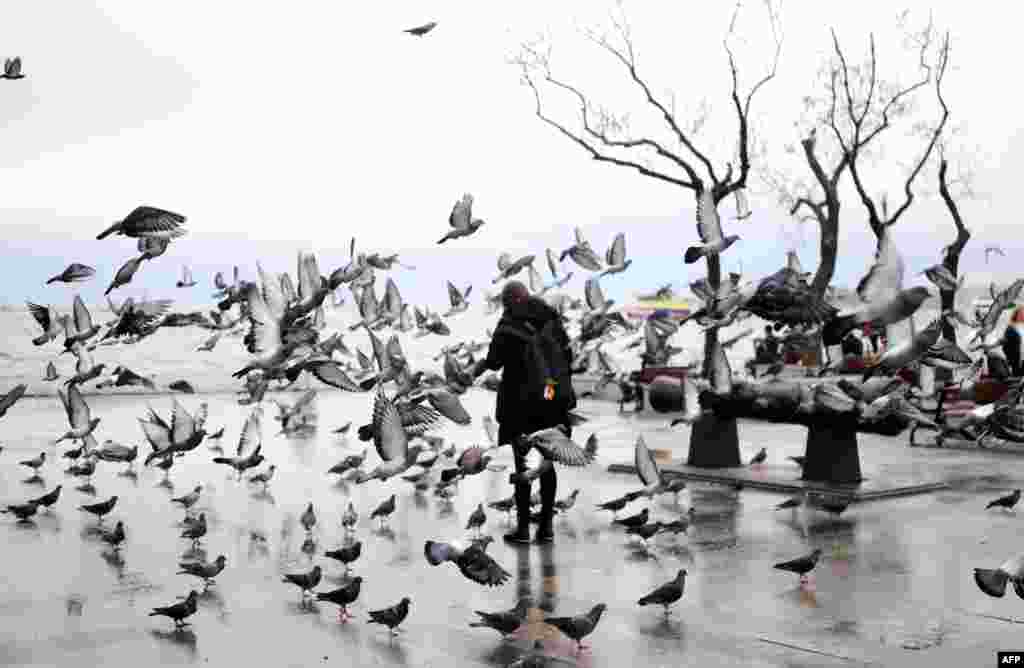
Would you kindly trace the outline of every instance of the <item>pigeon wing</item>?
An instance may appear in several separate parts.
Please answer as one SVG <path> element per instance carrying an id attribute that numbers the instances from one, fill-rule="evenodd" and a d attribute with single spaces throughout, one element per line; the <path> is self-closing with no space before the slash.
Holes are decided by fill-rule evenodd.
<path id="1" fill-rule="evenodd" d="M 541 292 L 544 286 L 542 277 L 533 264 L 528 265 L 528 279 L 530 291 L 535 294 Z"/>
<path id="2" fill-rule="evenodd" d="M 295 287 L 290 275 L 289 273 L 284 273 L 279 276 L 280 289 L 286 304 L 290 304 L 296 301 L 298 297 Z"/>
<path id="3" fill-rule="evenodd" d="M 467 192 L 461 199 L 455 203 L 449 217 L 449 225 L 453 228 L 457 230 L 463 231 L 468 229 L 471 221 L 471 210 L 473 202 L 473 196 Z"/>
<path id="4" fill-rule="evenodd" d="M 68 388 L 67 403 L 70 425 L 76 429 L 82 429 L 88 426 L 91 419 L 91 412 L 76 384 Z"/>
<path id="5" fill-rule="evenodd" d="M 488 439 L 493 446 L 498 446 L 498 428 L 493 418 L 489 415 L 485 415 L 483 419 L 483 428 Z"/>
<path id="6" fill-rule="evenodd" d="M 615 237 L 612 244 L 607 251 L 606 260 L 608 265 L 622 265 L 625 261 L 626 257 L 625 238 L 624 233 L 620 232 Z"/>
<path id="7" fill-rule="evenodd" d="M 48 334 L 51 324 L 55 320 L 52 316 L 52 309 L 30 302 L 26 302 L 32 316 L 44 331 Z"/>
<path id="8" fill-rule="evenodd" d="M 259 412 L 254 410 L 248 417 L 240 435 L 238 445 L 236 451 L 236 456 L 242 456 L 243 452 L 249 451 L 257 444 L 261 443 L 261 425 Z"/>
<path id="9" fill-rule="evenodd" d="M 661 474 L 660 469 L 654 459 L 652 454 L 648 448 L 642 435 L 637 437 L 635 446 L 634 463 L 638 475 L 645 486 L 656 484 L 661 481 Z"/>
<path id="10" fill-rule="evenodd" d="M 165 450 L 171 446 L 171 432 L 166 426 L 150 421 L 138 419 L 147 440 L 155 451 L 160 451 Z"/>
<path id="11" fill-rule="evenodd" d="M 458 307 L 462 301 L 462 295 L 449 280 L 447 282 L 447 287 L 450 304 L 452 308 Z"/>
<path id="12" fill-rule="evenodd" d="M 503 569 L 499 564 L 476 545 L 472 545 L 463 552 L 458 564 L 462 573 L 471 580 L 479 584 L 487 586 L 498 586 L 507 582 L 510 577 L 510 573 Z"/>
<path id="13" fill-rule="evenodd" d="M 566 436 L 559 428 L 555 427 L 536 432 L 528 437 L 532 441 L 551 459 L 567 466 L 578 467 L 586 466 L 592 462 L 593 456 Z"/>
<path id="14" fill-rule="evenodd" d="M 76 294 L 73 304 L 73 309 L 74 323 L 77 331 L 81 333 L 91 330 L 93 324 L 90 313 L 80 296 Z"/>
<path id="15" fill-rule="evenodd" d="M 331 361 L 326 362 L 314 363 L 307 368 L 317 379 L 326 384 L 341 390 L 352 392 L 362 392 L 360 386 L 351 379 L 338 363 Z"/>
<path id="16" fill-rule="evenodd" d="M 171 432 L 174 444 L 182 444 L 192 437 L 196 430 L 196 424 L 194 419 L 180 403 L 176 399 L 172 399 L 172 407 Z"/>
<path id="17" fill-rule="evenodd" d="M 558 278 L 558 259 L 554 252 L 550 248 L 546 248 L 546 255 L 548 266 L 553 278 L 556 279 Z"/>
<path id="18" fill-rule="evenodd" d="M 592 277 L 587 279 L 585 286 L 585 297 L 588 308 L 595 311 L 601 309 L 605 303 L 605 299 L 598 278 Z"/>
<path id="19" fill-rule="evenodd" d="M 408 446 L 408 437 L 402 425 L 402 419 L 394 402 L 384 394 L 383 390 L 379 388 L 373 406 L 373 428 L 374 444 L 381 459 L 385 461 L 400 460 L 405 458 Z"/>
<path id="20" fill-rule="evenodd" d="M 883 301 L 890 298 L 902 289 L 905 270 L 904 261 L 891 239 L 889 232 L 885 230 L 878 242 L 875 261 L 866 275 L 862 278 L 857 287 L 857 292 L 863 302 Z"/>
<path id="21" fill-rule="evenodd" d="M 280 319 L 272 313 L 270 307 L 264 298 L 263 293 L 256 285 L 251 285 L 248 292 L 249 316 L 251 324 L 252 343 L 250 351 L 256 354 L 263 354 L 277 349 L 281 344 Z"/>
<path id="22" fill-rule="evenodd" d="M 274 320 L 280 320 L 284 315 L 286 307 L 286 299 L 282 288 L 281 281 L 271 274 L 264 271 L 259 263 L 257 263 L 258 282 L 262 290 L 262 296 L 267 312 L 273 316 Z"/>
<path id="23" fill-rule="evenodd" d="M 701 189 L 698 199 L 696 212 L 697 220 L 697 232 L 703 243 L 709 244 L 721 241 L 723 237 L 720 220 L 710 188 Z"/>

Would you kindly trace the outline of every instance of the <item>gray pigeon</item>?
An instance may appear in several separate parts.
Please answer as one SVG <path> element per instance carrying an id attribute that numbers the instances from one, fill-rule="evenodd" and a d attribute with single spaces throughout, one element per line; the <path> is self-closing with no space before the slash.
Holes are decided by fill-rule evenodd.
<path id="1" fill-rule="evenodd" d="M 974 580 L 982 591 L 990 596 L 1000 598 L 1004 596 L 1007 582 L 1012 582 L 1015 591 L 1020 598 L 1024 600 L 1024 554 L 1005 561 L 998 569 L 988 569 L 974 568 Z"/>
<path id="2" fill-rule="evenodd" d="M 219 555 L 214 562 L 185 562 L 179 563 L 180 571 L 176 574 L 185 574 L 200 578 L 203 582 L 205 587 L 209 587 L 213 583 L 213 579 L 222 572 L 226 564 L 226 557 L 223 555 Z"/>
<path id="3" fill-rule="evenodd" d="M 522 598 L 515 607 L 509 610 L 493 613 L 474 611 L 480 617 L 480 621 L 472 622 L 468 625 L 472 628 L 489 628 L 499 632 L 505 639 L 513 633 L 525 623 L 531 603 L 529 598 Z"/>
<path id="4" fill-rule="evenodd" d="M 684 592 L 685 578 L 687 574 L 686 569 L 680 569 L 675 579 L 667 583 L 662 585 L 647 595 L 639 599 L 638 605 L 643 606 L 654 604 L 663 606 L 665 616 L 669 616 L 669 607 L 673 604 L 680 600 Z"/>
<path id="5" fill-rule="evenodd" d="M 183 620 L 194 614 L 198 608 L 198 593 L 193 589 L 184 601 L 178 602 L 169 606 L 159 607 L 153 609 L 149 616 L 165 616 L 173 620 L 177 629 L 187 625 Z"/>
<path id="6" fill-rule="evenodd" d="M 697 231 L 702 243 L 688 248 L 684 254 L 684 260 L 687 265 L 697 262 L 700 258 L 720 254 L 741 238 L 736 235 L 725 236 L 722 231 L 721 224 L 710 188 L 704 188 L 698 193 L 696 214 L 697 220 Z"/>
<path id="7" fill-rule="evenodd" d="M 565 635 L 577 643 L 577 654 L 583 649 L 582 639 L 593 632 L 607 606 L 603 603 L 599 603 L 585 614 L 573 617 L 548 617 L 544 619 L 545 623 L 555 627 Z"/>
<path id="8" fill-rule="evenodd" d="M 322 574 L 322 570 L 319 565 L 315 565 L 309 572 L 303 573 L 284 574 L 282 582 L 292 584 L 300 588 L 302 596 L 304 596 L 312 594 L 311 590 L 318 586 L 321 580 Z"/>

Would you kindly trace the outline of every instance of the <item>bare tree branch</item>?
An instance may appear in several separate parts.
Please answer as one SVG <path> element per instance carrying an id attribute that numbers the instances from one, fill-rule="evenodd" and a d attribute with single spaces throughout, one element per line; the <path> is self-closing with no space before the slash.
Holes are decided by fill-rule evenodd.
<path id="1" fill-rule="evenodd" d="M 947 179 L 947 172 L 948 162 L 942 156 L 938 172 L 940 193 L 953 221 L 957 231 L 957 236 L 955 242 L 945 248 L 943 263 L 954 277 L 958 277 L 958 267 L 960 255 L 971 237 L 971 233 L 964 223 L 957 205 L 950 192 Z M 942 290 L 940 294 L 942 311 L 947 311 L 955 307 L 955 290 Z M 950 341 L 956 342 L 956 331 L 951 323 L 945 322 L 943 326 L 943 335 Z"/>
<path id="2" fill-rule="evenodd" d="M 607 38 L 597 35 L 591 30 L 583 31 L 588 39 L 605 50 L 625 66 L 633 82 L 640 87 L 644 94 L 648 103 L 657 109 L 680 143 L 685 147 L 704 165 L 712 182 L 716 182 L 714 169 L 710 161 L 703 152 L 696 148 L 692 141 L 682 130 L 676 121 L 674 115 L 659 101 L 655 98 L 649 86 L 640 76 L 637 69 L 634 49 L 628 25 L 623 21 L 617 21 L 613 17 L 612 22 L 624 44 L 624 50 L 618 48 L 611 44 Z"/>
<path id="3" fill-rule="evenodd" d="M 863 129 L 868 107 L 858 116 L 854 112 L 853 94 L 849 85 L 850 75 L 846 60 L 838 41 L 833 33 L 835 51 L 840 62 L 847 107 L 853 126 L 853 144 L 843 146 L 843 152 L 849 163 L 849 168 L 857 193 L 868 214 L 869 224 L 876 236 L 881 236 L 886 228 L 896 223 L 914 201 L 913 183 L 930 157 L 947 122 L 949 111 L 943 98 L 941 87 L 948 63 L 949 49 L 949 37 L 947 33 L 939 50 L 937 66 L 933 67 L 928 61 L 927 53 L 932 41 L 932 28 L 930 23 L 918 39 L 919 53 L 919 65 L 924 73 L 922 79 L 898 91 L 882 108 L 880 124 L 862 137 Z M 890 216 L 886 210 L 879 213 L 878 206 L 868 193 L 860 172 L 858 159 L 863 149 L 882 131 L 890 126 L 890 112 L 898 101 L 930 82 L 934 79 L 937 96 L 942 110 L 940 119 L 931 132 L 925 149 L 904 181 L 904 201 Z M 877 59 L 872 38 L 869 63 L 869 79 L 870 91 L 874 90 L 877 68 Z"/>

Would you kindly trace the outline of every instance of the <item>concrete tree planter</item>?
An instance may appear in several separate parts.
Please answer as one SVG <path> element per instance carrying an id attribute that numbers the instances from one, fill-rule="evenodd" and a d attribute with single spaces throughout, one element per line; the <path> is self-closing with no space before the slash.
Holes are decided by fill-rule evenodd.
<path id="1" fill-rule="evenodd" d="M 692 425 L 687 465 L 704 468 L 728 468 L 742 466 L 738 437 L 737 420 L 734 416 L 725 416 L 705 411 L 700 418 Z"/>
<path id="2" fill-rule="evenodd" d="M 806 421 L 808 430 L 802 479 L 807 481 L 826 482 L 836 484 L 856 484 L 862 481 L 858 444 L 858 433 L 859 421 L 856 416 L 836 415 L 825 417 L 816 416 Z"/>

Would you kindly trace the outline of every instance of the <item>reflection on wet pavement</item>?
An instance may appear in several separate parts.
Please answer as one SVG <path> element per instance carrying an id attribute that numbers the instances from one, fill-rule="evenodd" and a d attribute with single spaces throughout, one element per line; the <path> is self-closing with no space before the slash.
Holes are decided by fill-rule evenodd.
<path id="1" fill-rule="evenodd" d="M 1011 596 L 991 600 L 975 588 L 970 569 L 994 566 L 1019 550 L 1019 520 L 1014 514 L 983 510 L 988 499 L 1022 484 L 1024 461 L 996 454 L 911 450 L 901 441 L 864 437 L 861 454 L 866 465 L 926 469 L 951 485 L 937 494 L 853 505 L 838 518 L 816 509 L 773 510 L 781 498 L 767 493 L 690 485 L 677 499 L 670 494 L 629 504 L 620 518 L 648 507 L 652 520 L 671 521 L 694 509 L 687 533 L 652 537 L 648 548 L 610 523 L 610 515 L 594 506 L 638 487 L 636 479 L 604 472 L 607 463 L 630 461 L 635 436 L 642 432 L 649 445 L 685 456 L 686 430 L 668 431 L 661 420 L 617 416 L 614 408 L 586 401 L 581 408 L 593 420 L 579 428 L 583 439 L 593 430 L 600 434 L 600 463 L 587 469 L 561 469 L 559 498 L 579 486 L 580 498 L 556 523 L 553 546 L 507 546 L 500 538 L 510 525 L 506 514 L 488 509 L 484 532 L 497 538 L 486 550 L 514 576 L 506 586 L 488 590 L 464 580 L 456 569 L 432 569 L 421 556 L 424 539 L 466 540 L 465 520 L 478 503 L 508 497 L 507 473 L 487 472 L 461 482 L 457 496 L 443 500 L 404 481 L 355 485 L 323 473 L 346 455 L 360 452 L 364 444 L 328 433 L 338 422 L 361 423 L 368 411 L 366 396 L 320 393 L 321 433 L 315 437 L 286 439 L 265 426 L 264 453 L 278 471 L 266 490 L 224 474 L 205 445 L 175 462 L 169 473 L 140 466 L 133 477 L 119 465 L 100 464 L 88 488 L 74 490 L 57 465 L 41 468 L 44 490 L 64 481 L 66 498 L 28 523 L 0 520 L 5 548 L 4 593 L 0 606 L 0 663 L 7 665 L 185 665 L 198 661 L 218 665 L 304 665 L 340 660 L 349 665 L 506 666 L 540 638 L 547 653 L 579 666 L 639 665 L 828 666 L 870 661 L 882 665 L 988 665 L 997 649 L 1013 647 L 1022 605 Z M 338 624 L 336 607 L 301 598 L 280 576 L 323 566 L 322 592 L 343 584 L 344 565 L 322 554 L 344 544 L 341 516 L 350 499 L 361 514 L 354 537 L 365 545 L 351 572 L 366 578 L 350 624 Z M 49 447 L 47 459 L 60 460 L 34 424 L 62 418 L 57 401 L 26 398 L 4 421 L 6 450 L 0 457 L 0 483 L 4 500 L 19 501 L 39 493 L 10 462 Z M 201 595 L 189 628 L 175 632 L 167 621 L 147 618 L 149 609 L 185 595 L 197 581 L 176 574 L 178 562 L 225 554 L 228 566 Z M 90 404 L 103 419 L 101 436 L 133 444 L 147 399 L 94 397 Z M 743 423 L 744 456 L 767 446 L 770 464 L 803 451 L 800 429 Z M 574 644 L 542 620 L 545 615 L 577 615 L 600 601 L 610 606 L 578 660 Z M 492 631 L 468 628 L 474 610 L 510 609 L 524 595 L 532 600 L 526 624 L 507 642 Z M 76 507 L 117 493 L 122 499 L 104 526 L 124 520 L 128 539 L 117 552 L 98 539 L 93 520 Z M 204 491 L 195 511 L 207 513 L 208 532 L 195 547 L 180 537 L 183 513 L 168 498 L 202 483 Z M 684 595 L 668 619 L 635 601 L 672 577 L 681 566 L 689 571 Z M 227 425 L 223 447 L 230 452 L 248 409 L 217 395 L 208 396 L 211 423 Z M 408 594 L 412 610 L 397 639 L 366 622 L 366 611 L 391 605 Z M 818 547 L 824 554 L 807 585 L 770 566 Z M 467 427 L 446 426 L 441 434 L 461 447 L 481 440 L 479 421 Z M 398 508 L 381 530 L 368 513 L 394 491 Z M 490 408 L 493 395 L 471 391 L 463 401 L 479 417 Z M 298 517 L 311 500 L 320 520 L 309 535 Z M 509 453 L 498 452 L 497 463 L 508 464 Z"/>

